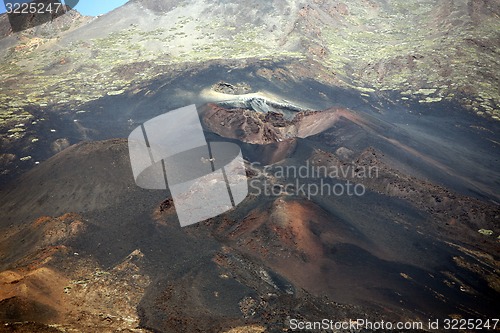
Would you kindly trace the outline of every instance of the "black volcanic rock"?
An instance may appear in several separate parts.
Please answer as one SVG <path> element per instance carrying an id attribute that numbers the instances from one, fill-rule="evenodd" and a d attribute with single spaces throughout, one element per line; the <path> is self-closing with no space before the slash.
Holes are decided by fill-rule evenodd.
<path id="1" fill-rule="evenodd" d="M 379 188 L 390 175 L 398 180 L 412 179 L 400 171 L 383 169 L 382 178 L 367 183 L 367 195 L 356 197 L 320 195 L 308 198 L 300 193 L 289 195 L 251 195 L 233 211 L 187 228 L 180 228 L 168 192 L 143 190 L 134 185 L 125 139 L 75 144 L 36 167 L 0 193 L 3 213 L 0 226 L 5 234 L 0 251 L 18 248 L 18 252 L 3 256 L 0 264 L 8 270 L 0 273 L 0 277 L 6 281 L 19 281 L 30 290 L 35 290 L 39 280 L 54 281 L 65 279 L 83 287 L 62 288 L 46 281 L 47 294 L 43 298 L 31 293 L 23 302 L 28 310 L 36 308 L 34 301 L 49 304 L 66 292 L 92 312 L 100 309 L 98 296 L 99 292 L 113 295 L 113 312 L 126 311 L 145 327 L 158 331 L 168 331 L 179 325 L 186 330 L 216 331 L 253 323 L 282 327 L 288 315 L 309 317 L 314 315 L 336 318 L 363 316 L 380 319 L 382 309 L 391 309 L 391 319 L 413 317 L 420 314 L 444 316 L 449 313 L 493 315 L 489 304 L 495 304 L 498 282 L 494 274 L 495 260 L 484 256 L 494 248 L 493 242 L 478 243 L 483 235 L 478 234 L 455 245 L 453 233 L 467 231 L 468 225 L 445 224 L 447 213 L 432 214 L 435 205 L 419 198 L 385 193 Z M 313 137 L 297 140 L 275 166 L 300 166 L 310 157 L 312 164 L 345 163 L 318 149 Z M 270 170 L 266 179 L 259 178 L 259 172 L 249 173 L 250 180 L 262 185 L 265 180 L 278 190 L 294 180 L 293 176 L 274 176 Z M 369 149 L 354 158 L 359 163 L 381 163 L 375 150 Z M 454 209 L 466 207 L 458 196 L 448 193 L 448 205 Z M 272 156 L 280 150 L 279 146 L 266 145 L 259 153 Z M 119 300 L 118 285 L 134 296 L 131 300 Z M 18 308 L 20 303 L 5 301 L 0 313 Z M 74 316 L 66 316 L 65 326 L 75 328 Z M 422 193 L 435 187 L 414 184 Z M 443 294 L 447 302 L 435 301 L 435 293 Z M 256 153 L 256 147 L 243 146 L 244 155 L 249 151 Z M 320 179 L 310 178 L 303 181 L 316 184 Z M 80 213 L 51 218 L 69 212 Z M 97 325 L 90 318 L 85 325 Z M 351 120 L 363 123 L 351 114 Z M 113 327 L 123 327 L 118 320 Z M 56 313 L 62 313 L 62 308 L 56 307 Z"/>

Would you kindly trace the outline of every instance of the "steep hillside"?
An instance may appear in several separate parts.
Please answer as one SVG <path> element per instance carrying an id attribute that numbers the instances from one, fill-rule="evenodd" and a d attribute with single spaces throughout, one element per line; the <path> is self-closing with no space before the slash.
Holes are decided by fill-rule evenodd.
<path id="1" fill-rule="evenodd" d="M 128 159 L 126 139 L 88 142 L 69 147 L 24 175 L 0 193 L 0 209 L 6 213 L 1 222 L 0 278 L 5 290 L 0 299 L 0 321 L 10 322 L 24 320 L 47 324 L 58 323 L 62 329 L 86 329 L 90 327 L 128 328 L 135 324 L 147 331 L 175 332 L 179 326 L 185 331 L 224 332 L 232 328 L 256 325 L 265 330 L 286 328 L 286 316 L 342 318 L 356 317 L 425 320 L 430 317 L 467 316 L 491 317 L 498 301 L 498 206 L 495 202 L 495 185 L 474 183 L 473 175 L 456 168 L 445 168 L 448 173 L 440 173 L 442 166 L 425 148 L 425 137 L 413 137 L 419 142 L 415 150 L 406 145 L 406 133 L 370 115 L 343 109 L 295 115 L 299 121 L 315 116 L 310 124 L 323 123 L 321 115 L 335 120 L 317 134 L 274 142 L 247 143 L 259 135 L 243 131 L 237 138 L 246 159 L 251 194 L 235 210 L 187 228 L 180 228 L 169 192 L 142 190 L 134 184 Z M 299 191 L 300 185 L 322 187 L 348 182 L 364 184 L 366 193 L 359 196 Z M 260 113 L 252 109 L 228 109 L 210 103 L 205 110 L 222 112 L 230 123 L 242 114 L 251 119 L 259 119 Z M 299 177 L 292 171 L 303 167 L 330 170 L 351 170 L 355 173 Z M 206 133 L 211 140 L 234 140 L 233 132 Z M 365 167 L 376 167 L 377 173 L 361 179 L 357 174 Z M 492 152 L 478 162 L 477 168 L 496 155 Z M 465 155 L 475 148 L 465 145 Z"/>
<path id="2" fill-rule="evenodd" d="M 100 17 L 85 17 L 74 11 L 22 32 L 13 32 L 4 13 L 0 21 L 0 332 L 25 331 L 50 332 L 282 332 L 290 329 L 290 319 L 347 321 L 356 319 L 403 321 L 454 318 L 494 318 L 500 306 L 500 228 L 500 90 L 500 0 L 250 0 L 134 0 Z M 190 104 L 196 104 L 206 140 L 231 142 L 241 146 L 250 192 L 244 201 L 229 212 L 181 229 L 170 192 L 141 189 L 134 183 L 126 138 L 145 121 Z"/>
<path id="3" fill-rule="evenodd" d="M 414 0 L 409 3 L 401 1 L 352 0 L 348 2 L 275 0 L 267 2 L 254 1 L 240 2 L 189 0 L 179 2 L 135 0 L 105 15 L 96 18 L 84 17 L 73 11 L 53 21 L 19 33 L 11 33 L 6 15 L 0 15 L 0 85 L 0 143 L 4 152 L 0 159 L 0 165 L 10 165 L 21 158 L 31 158 L 29 153 L 19 156 L 11 151 L 31 146 L 41 138 L 30 130 L 52 117 L 50 110 L 62 114 L 87 112 L 88 104 L 107 97 L 150 96 L 156 92 L 149 85 L 156 80 L 159 88 L 195 69 L 217 64 L 227 68 L 227 73 L 219 73 L 225 82 L 233 69 L 252 66 L 261 68 L 255 74 L 269 80 L 291 81 L 347 89 L 365 99 L 384 99 L 411 109 L 417 103 L 425 108 L 441 110 L 440 102 L 458 103 L 480 116 L 498 120 L 500 97 L 498 90 L 499 16 L 499 1 L 451 0 L 447 1 Z M 198 99 L 199 92 L 178 91 L 189 104 Z M 90 129 L 82 128 L 78 131 L 88 131 L 82 138 L 88 138 Z M 72 140 L 66 136 L 57 139 Z"/>

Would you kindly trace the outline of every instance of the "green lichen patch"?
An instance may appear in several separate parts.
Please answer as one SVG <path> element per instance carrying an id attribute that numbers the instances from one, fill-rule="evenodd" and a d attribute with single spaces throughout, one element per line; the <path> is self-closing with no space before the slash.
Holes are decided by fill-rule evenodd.
<path id="1" fill-rule="evenodd" d="M 493 235 L 493 231 L 491 230 L 485 229 L 481 229 L 477 231 L 479 232 L 479 233 L 486 236 L 490 236 Z"/>

